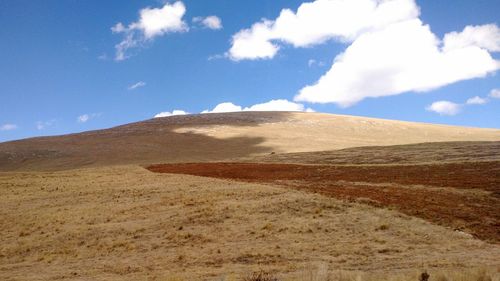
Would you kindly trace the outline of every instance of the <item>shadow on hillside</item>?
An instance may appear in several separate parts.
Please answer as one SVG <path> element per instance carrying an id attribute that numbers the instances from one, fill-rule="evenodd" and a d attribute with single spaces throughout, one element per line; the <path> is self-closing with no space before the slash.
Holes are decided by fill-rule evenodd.
<path id="1" fill-rule="evenodd" d="M 34 138 L 3 143 L 0 144 L 0 171 L 29 170 L 47 171 L 71 169 L 92 166 L 187 162 L 200 162 L 217 161 L 271 152 L 272 148 L 261 145 L 266 140 L 261 137 L 242 137 L 218 138 L 196 133 L 180 133 L 175 131 L 181 128 L 213 126 L 217 125 L 250 127 L 265 123 L 279 122 L 287 119 L 289 113 L 283 112 L 239 112 L 241 113 L 203 114 L 158 118 L 120 126 L 109 129 L 59 136 Z"/>

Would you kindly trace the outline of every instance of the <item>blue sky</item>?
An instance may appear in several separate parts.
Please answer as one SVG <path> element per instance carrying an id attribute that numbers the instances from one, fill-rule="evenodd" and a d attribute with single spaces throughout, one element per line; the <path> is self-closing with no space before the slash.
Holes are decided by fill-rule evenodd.
<path id="1" fill-rule="evenodd" d="M 177 110 L 193 113 L 209 110 L 226 101 L 245 109 L 274 100 L 288 100 L 284 108 L 312 109 L 321 112 L 413 121 L 480 127 L 500 128 L 500 100 L 494 89 L 500 88 L 498 73 L 500 40 L 498 31 L 500 4 L 498 0 L 421 1 L 397 0 L 419 8 L 419 14 L 409 11 L 403 20 L 413 23 L 414 28 L 401 29 L 402 36 L 393 36 L 392 26 L 401 25 L 403 9 L 391 11 L 394 22 L 381 24 L 375 20 L 365 24 L 362 29 L 334 30 L 335 22 L 327 24 L 324 32 L 315 37 L 310 35 L 324 27 L 308 23 L 307 14 L 303 17 L 296 11 L 305 1 L 264 0 L 246 1 L 222 0 L 201 1 L 187 0 L 180 2 L 185 9 L 178 22 L 168 22 L 158 30 L 140 23 L 140 11 L 146 8 L 153 12 L 166 6 L 173 7 L 175 1 L 54 1 L 0 0 L 0 141 L 37 136 L 70 133 L 103 128 L 151 118 L 159 113 Z M 419 59 L 401 63 L 388 70 L 384 58 L 402 37 L 414 38 L 408 29 L 425 36 L 425 25 L 429 25 L 431 34 L 441 40 L 447 33 L 454 32 L 453 49 L 469 48 L 452 67 L 420 55 L 421 45 L 407 47 L 401 55 Z M 116 45 L 125 40 L 129 34 L 138 46 L 126 49 L 124 59 L 118 60 Z M 236 37 L 245 28 L 252 41 L 240 41 L 249 52 L 235 51 Z M 289 8 L 297 25 L 280 24 L 280 10 Z M 398 86 L 394 79 L 403 79 L 414 72 L 428 78 Z M 384 32 L 390 39 L 377 48 L 370 49 L 369 38 L 376 40 Z M 251 28 L 254 23 L 262 23 L 262 18 L 269 19 L 263 35 Z M 209 26 L 202 20 L 214 15 L 221 20 L 221 26 Z M 343 68 L 339 61 L 354 71 L 348 77 L 338 78 Z M 316 9 L 314 2 L 310 7 L 310 13 L 328 13 L 328 9 Z M 275 51 L 258 49 L 261 43 L 277 47 Z M 369 62 L 360 66 L 356 58 L 366 56 Z M 350 9 L 348 18 L 357 19 L 358 11 Z M 296 97 L 308 86 L 314 86 L 300 98 Z M 111 32 L 120 22 L 125 30 Z M 321 86 L 314 87 L 322 76 L 327 76 Z M 343 52 L 347 53 L 343 59 L 333 60 Z M 286 33 L 303 28 L 304 33 Z M 478 96 L 475 102 L 466 100 Z M 347 83 L 353 76 L 358 80 Z M 333 19 L 334 13 L 325 15 Z M 465 32 L 467 26 L 473 27 Z"/>

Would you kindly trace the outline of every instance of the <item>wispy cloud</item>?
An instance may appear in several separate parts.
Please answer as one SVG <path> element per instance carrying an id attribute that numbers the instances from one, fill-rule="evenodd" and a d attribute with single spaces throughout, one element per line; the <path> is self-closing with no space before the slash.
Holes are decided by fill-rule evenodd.
<path id="1" fill-rule="evenodd" d="M 146 83 L 142 81 L 140 81 L 136 83 L 129 86 L 128 89 L 129 90 L 134 90 L 138 88 L 146 86 Z"/>
<path id="2" fill-rule="evenodd" d="M 487 103 L 488 101 L 488 99 L 486 98 L 482 98 L 478 96 L 477 96 L 467 99 L 466 104 L 469 105 L 482 105 Z"/>
<path id="3" fill-rule="evenodd" d="M 56 121 L 55 119 L 50 119 L 52 120 L 44 121 L 37 121 L 35 124 L 37 130 L 43 130 L 50 127 L 54 125 Z"/>
<path id="4" fill-rule="evenodd" d="M 500 89 L 492 89 L 489 94 L 489 97 L 493 98 L 500 99 Z"/>
<path id="5" fill-rule="evenodd" d="M 18 126 L 14 124 L 4 124 L 0 126 L 0 131 L 10 131 L 18 129 Z"/>
<path id="6" fill-rule="evenodd" d="M 77 122 L 80 123 L 85 123 L 92 119 L 93 119 L 100 116 L 102 114 L 100 113 L 91 113 L 89 114 L 84 114 L 77 117 Z"/>
<path id="7" fill-rule="evenodd" d="M 99 60 L 103 60 L 104 61 L 108 60 L 108 55 L 104 53 L 102 54 L 97 57 Z"/>
<path id="8" fill-rule="evenodd" d="M 309 67 L 318 66 L 324 66 L 325 64 L 324 62 L 315 60 L 316 59 L 309 59 L 308 61 L 308 65 Z"/>

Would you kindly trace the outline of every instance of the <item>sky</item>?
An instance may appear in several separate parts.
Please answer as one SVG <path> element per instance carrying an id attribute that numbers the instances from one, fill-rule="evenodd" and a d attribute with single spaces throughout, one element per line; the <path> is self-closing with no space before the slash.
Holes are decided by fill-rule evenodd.
<path id="1" fill-rule="evenodd" d="M 458 0 L 454 1 L 414 0 L 320 0 L 313 1 L 275 0 L 236 1 L 232 0 L 181 1 L 61 0 L 29 1 L 25 0 L 0 0 L 0 142 L 31 137 L 64 134 L 106 128 L 147 119 L 180 114 L 254 110 L 311 111 L 420 122 L 500 129 L 500 35 L 499 22 L 500 0 Z"/>

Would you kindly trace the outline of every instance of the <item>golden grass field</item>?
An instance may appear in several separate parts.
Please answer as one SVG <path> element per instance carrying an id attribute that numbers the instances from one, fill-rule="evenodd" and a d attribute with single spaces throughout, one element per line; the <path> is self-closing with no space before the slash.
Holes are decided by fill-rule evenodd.
<path id="1" fill-rule="evenodd" d="M 230 113 L 161 118 L 100 131 L 56 137 L 37 138 L 0 144 L 0 280 L 239 280 L 258 281 L 256 273 L 266 271 L 269 281 L 340 281 L 419 280 L 420 273 L 428 271 L 431 281 L 500 281 L 500 245 L 493 240 L 482 240 L 467 232 L 404 213 L 399 208 L 374 204 L 366 198 L 344 200 L 310 188 L 295 188 L 279 182 L 246 182 L 236 179 L 221 179 L 180 174 L 153 173 L 144 167 L 156 163 L 234 161 L 336 165 L 354 167 L 370 165 L 388 166 L 451 163 L 497 163 L 499 155 L 500 130 L 467 128 L 322 114 L 290 113 Z M 477 195 L 498 200 L 495 187 L 474 189 L 441 186 L 408 184 L 403 181 L 397 184 L 387 183 L 405 190 L 438 190 L 466 196 Z M 349 188 L 363 188 L 365 183 L 345 182 Z M 500 176 L 493 165 L 491 176 L 494 182 Z M 373 145 L 407 145 L 417 145 L 392 147 L 373 147 Z M 450 142 L 446 143 L 418 144 L 426 142 Z"/>
<path id="2" fill-rule="evenodd" d="M 260 270 L 274 272 L 282 278 L 293 279 L 317 267 L 323 270 L 336 270 L 415 275 L 418 270 L 483 268 L 496 271 L 500 257 L 500 246 L 477 240 L 465 234 L 387 209 L 381 209 L 357 203 L 349 203 L 315 194 L 265 185 L 235 182 L 183 175 L 155 174 L 136 166 L 115 167 L 40 173 L 5 173 L 1 175 L 0 206 L 2 243 L 0 249 L 0 280 L 167 280 L 173 276 L 189 280 L 217 280 L 225 276 L 241 277 Z"/>

